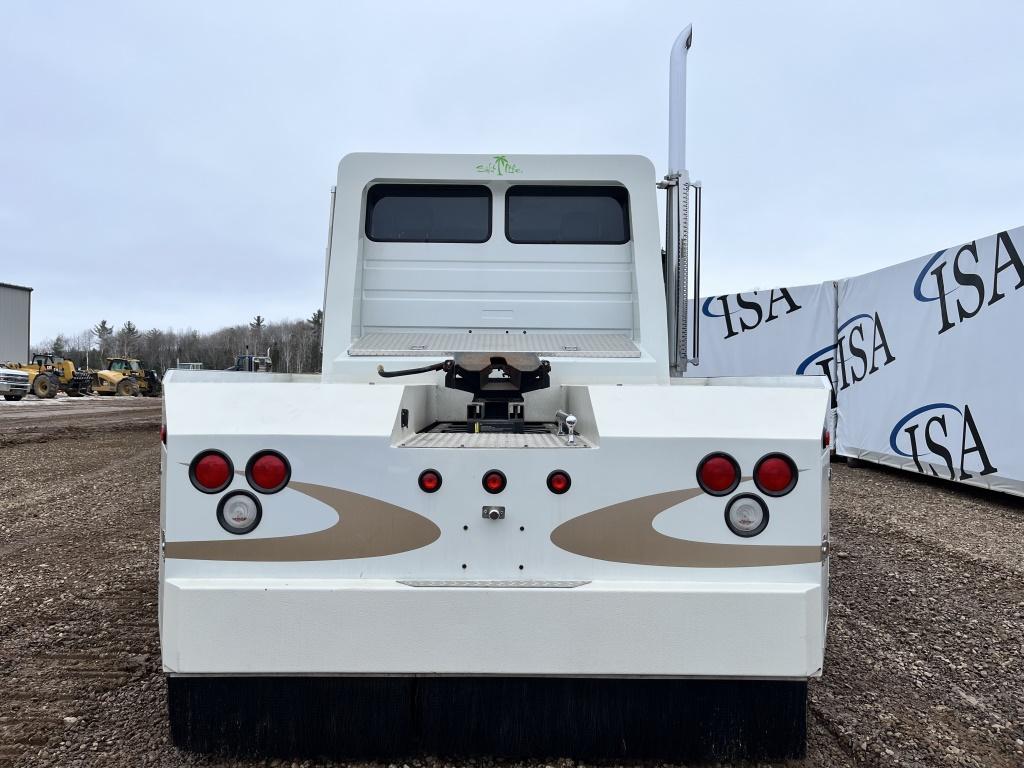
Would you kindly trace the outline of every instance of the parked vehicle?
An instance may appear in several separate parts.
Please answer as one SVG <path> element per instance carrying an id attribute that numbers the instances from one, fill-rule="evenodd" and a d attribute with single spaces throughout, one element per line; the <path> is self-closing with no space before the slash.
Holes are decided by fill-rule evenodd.
<path id="1" fill-rule="evenodd" d="M 138 385 L 139 394 L 143 396 L 158 396 L 162 390 L 161 378 L 155 369 L 146 369 L 144 362 L 136 358 L 120 357 L 106 358 L 106 370 L 116 374 L 133 377 Z"/>
<path id="2" fill-rule="evenodd" d="M 273 365 L 269 347 L 265 355 L 260 355 L 250 354 L 247 349 L 246 354 L 237 356 L 234 365 L 226 369 L 230 371 L 239 371 L 265 373 L 272 372 Z"/>
<path id="3" fill-rule="evenodd" d="M 687 319 L 690 192 L 682 148 L 682 93 L 689 28 L 674 44 L 671 167 L 660 183 L 650 161 L 639 156 L 351 154 L 341 159 L 329 230 L 322 375 L 239 376 L 213 371 L 170 371 L 165 379 L 166 417 L 161 480 L 160 628 L 172 738 L 183 749 L 323 753 L 384 758 L 412 753 L 682 759 L 789 758 L 805 751 L 807 681 L 822 673 L 828 590 L 828 383 L 821 377 L 685 379 L 696 328 Z M 656 187 L 668 192 L 667 255 L 662 259 Z"/>
<path id="4" fill-rule="evenodd" d="M 94 392 L 101 395 L 132 396 L 138 396 L 142 393 L 140 383 L 143 378 L 143 373 L 138 361 L 134 361 L 134 368 L 128 358 L 105 358 L 106 369 L 91 370 L 92 386 Z"/>
<path id="5" fill-rule="evenodd" d="M 29 375 L 24 371 L 7 367 L 6 364 L 0 364 L 0 392 L 6 400 L 11 401 L 21 400 L 25 395 L 29 393 L 30 383 Z"/>

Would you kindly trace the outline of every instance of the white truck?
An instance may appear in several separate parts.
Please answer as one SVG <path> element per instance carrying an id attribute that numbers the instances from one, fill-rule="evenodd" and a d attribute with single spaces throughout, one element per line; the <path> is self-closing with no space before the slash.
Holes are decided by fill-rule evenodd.
<path id="1" fill-rule="evenodd" d="M 417 753 L 653 758 L 787 758 L 804 753 L 807 681 L 821 674 L 827 611 L 829 456 L 824 440 L 830 390 L 823 378 L 685 379 L 689 180 L 682 164 L 680 96 L 689 29 L 673 47 L 673 165 L 660 185 L 650 160 L 635 156 L 349 154 L 341 161 L 332 206 L 326 273 L 322 375 L 271 374 L 242 381 L 226 372 L 173 370 L 166 377 L 161 501 L 160 628 L 172 739 L 188 750 L 384 757 Z M 669 191 L 667 257 L 662 254 L 656 187 Z"/>
<path id="2" fill-rule="evenodd" d="M 0 393 L 7 401 L 16 401 L 20 400 L 29 393 L 29 376 L 25 372 L 0 365 Z"/>

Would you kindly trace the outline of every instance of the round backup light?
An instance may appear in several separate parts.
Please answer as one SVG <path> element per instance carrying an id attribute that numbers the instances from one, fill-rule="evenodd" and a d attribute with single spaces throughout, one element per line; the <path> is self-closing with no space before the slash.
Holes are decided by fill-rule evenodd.
<path id="1" fill-rule="evenodd" d="M 255 529 L 260 523 L 262 512 L 260 504 L 256 497 L 246 491 L 239 491 L 227 495 L 219 502 L 217 511 L 219 524 L 230 533 L 239 535 L 248 533 Z"/>
<path id="2" fill-rule="evenodd" d="M 483 476 L 482 483 L 484 489 L 491 494 L 496 494 L 501 492 L 506 487 L 507 481 L 506 476 L 499 470 L 494 469 L 489 471 Z"/>
<path id="3" fill-rule="evenodd" d="M 750 537 L 758 535 L 767 527 L 769 516 L 767 507 L 763 500 L 752 494 L 740 494 L 731 499 L 727 505 L 725 512 L 725 520 L 728 527 L 735 535 L 743 537 Z"/>
<path id="4" fill-rule="evenodd" d="M 738 486 L 740 479 L 740 473 L 738 463 L 732 457 L 727 454 L 719 452 L 710 454 L 704 458 L 698 466 L 697 473 L 697 479 L 700 486 L 706 493 L 716 496 L 721 496 L 729 494 Z"/>
<path id="5" fill-rule="evenodd" d="M 189 471 L 190 480 L 197 489 L 205 493 L 217 493 L 225 489 L 230 484 L 233 472 L 233 466 L 227 455 L 219 451 L 209 450 L 196 455 L 190 464 Z"/>
<path id="6" fill-rule="evenodd" d="M 290 480 L 290 466 L 286 458 L 276 451 L 266 450 L 253 455 L 248 462 L 246 469 L 246 478 L 255 491 L 267 494 L 275 493 L 283 489 Z"/>
<path id="7" fill-rule="evenodd" d="M 554 470 L 548 476 L 546 482 L 548 488 L 552 493 L 559 494 L 563 494 L 568 491 L 571 485 L 571 478 L 565 471 L 559 470 Z"/>
<path id="8" fill-rule="evenodd" d="M 427 469 L 420 473 L 418 480 L 418 484 L 421 490 L 427 493 L 432 493 L 437 491 L 442 485 L 442 479 L 441 475 L 437 470 L 431 469 Z"/>
<path id="9" fill-rule="evenodd" d="M 789 493 L 797 483 L 798 473 L 794 463 L 787 455 L 776 453 L 764 457 L 755 465 L 754 480 L 759 490 L 767 495 L 778 497 Z"/>

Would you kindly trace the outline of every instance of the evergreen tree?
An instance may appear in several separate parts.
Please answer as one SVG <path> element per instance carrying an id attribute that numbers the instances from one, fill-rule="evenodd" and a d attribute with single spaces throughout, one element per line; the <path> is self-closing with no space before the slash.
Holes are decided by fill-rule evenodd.
<path id="1" fill-rule="evenodd" d="M 131 355 L 140 336 L 140 333 L 135 325 L 130 321 L 126 321 L 122 326 L 118 334 L 118 338 L 122 351 L 122 355 L 127 357 Z"/>
<path id="2" fill-rule="evenodd" d="M 265 318 L 258 313 L 249 324 L 251 331 L 253 348 L 252 352 L 257 354 L 262 345 L 263 335 L 263 331 L 265 324 Z"/>
<path id="3" fill-rule="evenodd" d="M 105 357 L 108 353 L 111 339 L 114 334 L 114 330 L 107 322 L 104 318 L 97 325 L 92 328 L 93 333 L 97 336 L 100 355 L 101 359 Z"/>

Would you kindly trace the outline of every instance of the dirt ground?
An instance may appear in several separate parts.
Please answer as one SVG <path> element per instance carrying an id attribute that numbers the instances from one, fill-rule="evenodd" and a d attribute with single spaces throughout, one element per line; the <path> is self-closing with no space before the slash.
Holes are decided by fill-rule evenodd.
<path id="1" fill-rule="evenodd" d="M 225 763 L 178 753 L 168 742 L 157 628 L 158 469 L 161 400 L 0 401 L 0 766 L 69 766 L 290 765 L 289 761 Z M 959 489 L 894 472 L 835 464 L 833 481 L 831 617 L 824 677 L 811 686 L 808 758 L 791 766 L 1024 766 L 1024 505 L 989 494 Z M 422 759 L 401 768 L 441 765 L 440 761 Z"/>

